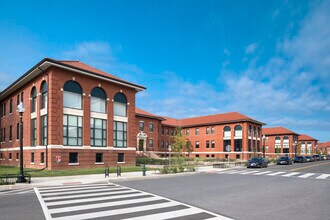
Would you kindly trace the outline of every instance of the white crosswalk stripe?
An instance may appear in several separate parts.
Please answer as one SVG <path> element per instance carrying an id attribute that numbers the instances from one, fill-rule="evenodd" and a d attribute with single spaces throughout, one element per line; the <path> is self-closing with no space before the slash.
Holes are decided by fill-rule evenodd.
<path id="1" fill-rule="evenodd" d="M 326 180 L 330 180 L 330 174 L 326 174 L 308 173 L 291 172 L 275 171 L 262 171 L 254 170 L 256 171 L 237 170 L 232 170 L 228 171 L 221 171 L 216 174 L 229 174 L 248 175 L 252 175 L 259 176 L 263 175 L 272 176 L 291 177 L 298 178 L 307 179 L 305 178 L 313 179 Z"/>
<path id="2" fill-rule="evenodd" d="M 165 219 L 180 218 L 196 220 L 203 219 L 221 219 L 228 220 L 229 218 L 195 207 L 166 198 L 145 192 L 114 184 L 91 184 L 85 185 L 34 188 L 45 215 L 46 219 L 65 220 L 104 218 L 115 220 L 118 219 L 150 220 L 157 219 Z"/>

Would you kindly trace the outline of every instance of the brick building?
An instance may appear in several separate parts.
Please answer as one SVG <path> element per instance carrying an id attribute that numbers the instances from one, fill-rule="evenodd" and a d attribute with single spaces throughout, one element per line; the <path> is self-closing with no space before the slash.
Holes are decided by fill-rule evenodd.
<path id="1" fill-rule="evenodd" d="M 297 155 L 297 151 L 298 141 L 299 134 L 296 133 L 290 130 L 283 127 L 271 127 L 267 128 L 262 128 L 262 133 L 265 137 L 265 139 L 263 139 L 263 145 L 265 145 L 265 155 L 269 157 L 275 157 L 287 155 L 291 156 Z"/>
<path id="2" fill-rule="evenodd" d="M 318 152 L 323 155 L 326 155 L 329 159 L 330 155 L 330 141 L 326 142 L 318 143 L 317 147 L 316 148 L 316 152 Z"/>
<path id="3" fill-rule="evenodd" d="M 181 119 L 176 119 L 159 116 L 137 109 L 136 115 L 138 119 L 136 123 L 140 130 L 140 137 L 138 137 L 139 151 L 145 150 L 165 157 L 168 153 L 168 147 L 171 142 L 175 127 L 181 127 L 186 138 L 193 146 L 192 157 L 215 158 L 249 159 L 252 154 L 262 154 L 261 143 L 261 130 L 263 123 L 236 112 L 212 115 Z M 230 152 L 225 149 L 227 145 L 231 146 Z M 189 153 L 184 152 L 185 156 Z M 155 132 L 158 128 L 158 134 Z"/>
<path id="4" fill-rule="evenodd" d="M 77 167 L 86 167 L 123 164 L 128 165 L 135 165 L 136 144 L 135 115 L 135 93 L 146 89 L 142 86 L 128 82 L 77 61 L 61 61 L 45 58 L 38 63 L 8 87 L 0 93 L 1 115 L 0 125 L 1 129 L 0 158 L 0 164 L 19 166 L 19 114 L 16 107 L 20 102 L 24 103 L 25 109 L 23 116 L 24 131 L 23 135 L 24 157 L 24 166 L 35 168 L 61 169 Z"/>
<path id="5" fill-rule="evenodd" d="M 300 136 L 299 134 L 299 138 L 298 140 L 299 144 L 298 146 L 298 150 L 301 155 L 311 155 L 315 153 L 316 151 L 316 147 L 318 143 L 318 140 L 312 137 L 305 134 L 301 134 Z"/>

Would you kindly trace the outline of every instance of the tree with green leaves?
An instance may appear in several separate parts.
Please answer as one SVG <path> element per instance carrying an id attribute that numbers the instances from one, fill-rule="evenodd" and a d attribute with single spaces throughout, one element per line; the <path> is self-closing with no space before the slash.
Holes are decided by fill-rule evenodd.
<path id="1" fill-rule="evenodd" d="M 172 151 L 175 152 L 182 153 L 183 150 L 186 144 L 186 138 L 184 134 L 182 132 L 182 128 L 180 127 L 176 127 L 174 131 L 174 136 L 172 138 Z"/>

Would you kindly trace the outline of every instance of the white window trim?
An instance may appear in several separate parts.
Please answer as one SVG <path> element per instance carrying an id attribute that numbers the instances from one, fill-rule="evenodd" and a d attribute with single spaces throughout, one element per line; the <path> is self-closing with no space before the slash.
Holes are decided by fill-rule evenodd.
<path id="1" fill-rule="evenodd" d="M 128 121 L 128 117 L 118 116 L 114 115 L 114 121 L 125 122 L 127 123 Z"/>
<path id="2" fill-rule="evenodd" d="M 95 162 L 95 165 L 103 165 L 105 163 L 103 162 Z"/>
<path id="3" fill-rule="evenodd" d="M 103 113 L 93 112 L 91 112 L 91 118 L 95 118 L 108 120 L 107 119 L 107 114 Z"/>
<path id="4" fill-rule="evenodd" d="M 63 109 L 63 114 L 73 115 L 78 116 L 83 116 L 83 110 L 78 109 L 64 108 Z"/>
<path id="5" fill-rule="evenodd" d="M 31 114 L 31 119 L 33 119 L 37 118 L 37 114 L 38 113 L 34 112 L 32 113 Z"/>
<path id="6" fill-rule="evenodd" d="M 40 110 L 40 116 L 48 115 L 47 114 L 47 108 L 44 108 Z"/>
<path id="7" fill-rule="evenodd" d="M 78 163 L 68 163 L 69 166 L 78 166 L 80 164 Z"/>

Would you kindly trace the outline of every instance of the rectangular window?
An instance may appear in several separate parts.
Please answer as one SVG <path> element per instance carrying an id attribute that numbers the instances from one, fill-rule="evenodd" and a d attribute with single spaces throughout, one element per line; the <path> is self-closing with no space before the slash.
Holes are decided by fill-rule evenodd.
<path id="1" fill-rule="evenodd" d="M 196 128 L 195 131 L 195 135 L 199 135 L 199 128 Z"/>
<path id="2" fill-rule="evenodd" d="M 169 147 L 169 143 L 170 142 L 166 141 L 166 146 L 167 150 Z"/>
<path id="3" fill-rule="evenodd" d="M 211 134 L 215 134 L 215 127 L 211 127 Z"/>
<path id="4" fill-rule="evenodd" d="M 149 131 L 152 132 L 153 132 L 154 127 L 153 123 L 149 123 Z"/>
<path id="5" fill-rule="evenodd" d="M 211 148 L 215 148 L 215 141 L 213 139 L 211 143 Z"/>
<path id="6" fill-rule="evenodd" d="M 149 139 L 149 147 L 152 148 L 153 148 L 153 139 Z"/>
<path id="7" fill-rule="evenodd" d="M 33 164 L 34 164 L 34 153 L 31 153 L 31 159 L 30 163 Z"/>
<path id="8" fill-rule="evenodd" d="M 161 141 L 161 148 L 164 149 L 164 141 Z"/>
<path id="9" fill-rule="evenodd" d="M 78 162 L 78 153 L 76 152 L 71 152 L 73 153 L 69 153 L 69 163 L 72 164 L 77 164 Z"/>
<path id="10" fill-rule="evenodd" d="M 226 146 L 229 146 L 227 145 L 231 146 L 231 140 L 224 140 L 223 143 L 223 149 L 224 147 L 223 151 L 225 152 L 229 152 L 226 150 Z"/>
<path id="11" fill-rule="evenodd" d="M 82 118 L 81 116 L 67 115 L 63 115 L 63 145 L 66 146 L 82 146 Z"/>
<path id="12" fill-rule="evenodd" d="M 20 94 L 18 94 L 17 97 L 17 105 L 19 105 L 20 101 Z"/>
<path id="13" fill-rule="evenodd" d="M 123 122 L 114 121 L 114 147 L 127 147 L 127 123 Z"/>
<path id="14" fill-rule="evenodd" d="M 248 151 L 251 152 L 252 150 L 251 144 L 251 140 L 248 140 Z"/>
<path id="15" fill-rule="evenodd" d="M 19 160 L 19 153 L 16 153 L 16 160 Z"/>
<path id="16" fill-rule="evenodd" d="M 17 141 L 20 137 L 19 136 L 20 126 L 19 128 L 19 123 L 17 123 L 16 131 Z"/>
<path id="17" fill-rule="evenodd" d="M 3 142 L 6 142 L 6 128 L 3 128 Z"/>
<path id="18" fill-rule="evenodd" d="M 41 152 L 40 155 L 40 163 L 43 164 L 44 164 L 44 154 L 45 156 L 44 152 Z"/>
<path id="19" fill-rule="evenodd" d="M 199 154 L 196 154 L 196 157 L 199 158 Z"/>
<path id="20" fill-rule="evenodd" d="M 127 111 L 126 109 L 127 105 L 125 103 L 115 102 L 114 103 L 114 115 L 118 116 L 127 117 Z"/>
<path id="21" fill-rule="evenodd" d="M 207 159 L 209 156 L 209 154 L 206 154 Z"/>
<path id="22" fill-rule="evenodd" d="M 41 145 L 46 146 L 48 143 L 48 120 L 47 115 L 45 115 L 41 117 Z"/>
<path id="23" fill-rule="evenodd" d="M 96 153 L 96 158 L 95 162 L 98 163 L 103 163 L 103 153 Z"/>
<path id="24" fill-rule="evenodd" d="M 9 153 L 9 160 L 12 160 L 12 153 Z"/>
<path id="25" fill-rule="evenodd" d="M 9 135 L 9 141 L 12 141 L 12 126 L 10 126 Z"/>
<path id="26" fill-rule="evenodd" d="M 210 148 L 210 142 L 208 141 L 206 141 L 206 148 Z"/>
<path id="27" fill-rule="evenodd" d="M 210 127 L 207 127 L 206 130 L 206 134 L 210 134 Z"/>
<path id="28" fill-rule="evenodd" d="M 242 139 L 235 139 L 234 142 L 234 148 L 236 152 L 241 151 L 242 151 Z"/>
<path id="29" fill-rule="evenodd" d="M 139 129 L 140 131 L 144 131 L 144 121 L 140 121 L 139 124 Z"/>
<path id="30" fill-rule="evenodd" d="M 24 100 L 24 92 L 21 92 L 21 101 L 23 104 Z"/>
<path id="31" fill-rule="evenodd" d="M 168 137 L 169 133 L 169 130 L 167 128 L 166 130 L 166 134 Z"/>
<path id="32" fill-rule="evenodd" d="M 64 96 L 63 105 L 65 108 L 82 109 L 82 96 L 81 94 L 67 91 L 64 91 L 63 94 Z"/>
<path id="33" fill-rule="evenodd" d="M 199 147 L 199 141 L 196 141 L 195 144 L 195 148 L 198 149 Z"/>
<path id="34" fill-rule="evenodd" d="M 189 136 L 189 129 L 186 129 L 186 136 Z"/>
<path id="35" fill-rule="evenodd" d="M 164 134 L 164 128 L 162 128 L 162 132 L 161 132 L 163 136 Z"/>
<path id="36" fill-rule="evenodd" d="M 31 119 L 31 146 L 36 146 L 36 140 L 37 136 L 36 132 L 37 128 L 36 119 Z"/>
<path id="37" fill-rule="evenodd" d="M 6 116 L 6 103 L 4 101 L 2 108 L 3 106 L 3 109 L 2 116 Z"/>
<path id="38" fill-rule="evenodd" d="M 118 161 L 116 162 L 120 163 L 124 163 L 125 161 L 125 157 L 124 153 L 118 153 Z"/>
<path id="39" fill-rule="evenodd" d="M 90 124 L 91 146 L 107 147 L 106 146 L 106 136 L 107 134 L 106 129 L 106 125 L 107 121 L 103 119 L 91 118 Z"/>
<path id="40" fill-rule="evenodd" d="M 0 158 L 2 161 L 3 157 L 3 153 L 0 153 Z"/>
<path id="41" fill-rule="evenodd" d="M 1 129 L 0 136 L 0 141 L 3 142 L 3 129 Z"/>
<path id="42" fill-rule="evenodd" d="M 91 100 L 91 111 L 93 112 L 106 113 L 106 101 L 107 100 L 103 99 L 97 97 L 93 97 L 92 95 Z"/>
<path id="43" fill-rule="evenodd" d="M 10 107 L 9 105 L 10 109 L 9 113 L 12 113 L 12 101 L 14 100 L 10 99 Z"/>

